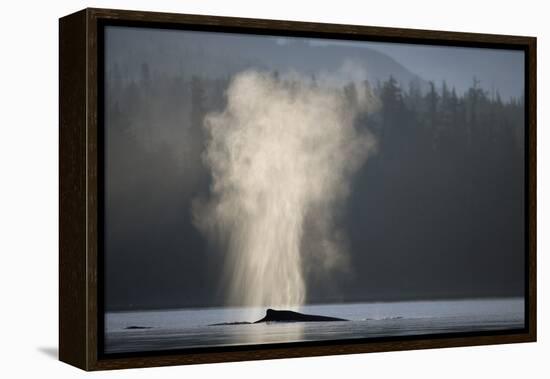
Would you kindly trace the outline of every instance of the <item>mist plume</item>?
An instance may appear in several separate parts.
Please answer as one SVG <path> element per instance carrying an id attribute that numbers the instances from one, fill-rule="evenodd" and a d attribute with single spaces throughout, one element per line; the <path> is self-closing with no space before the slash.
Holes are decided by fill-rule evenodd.
<path id="1" fill-rule="evenodd" d="M 365 81 L 356 82 L 354 65 L 344 65 L 341 70 L 333 74 L 324 73 L 317 78 L 292 72 L 282 75 L 252 70 L 242 72 L 234 76 L 227 90 L 227 106 L 222 112 L 210 113 L 205 117 L 204 126 L 208 136 L 203 159 L 212 176 L 209 199 L 197 199 L 194 204 L 194 222 L 201 231 L 220 245 L 226 257 L 228 303 L 235 305 L 262 306 L 296 309 L 306 301 L 307 288 L 305 270 L 306 265 L 326 272 L 346 266 L 347 258 L 343 234 L 338 228 L 336 214 L 349 193 L 350 179 L 375 148 L 375 140 L 368 130 L 356 128 L 355 117 L 376 107 L 376 101 Z M 304 241 L 305 231 L 315 230 L 316 241 Z"/>

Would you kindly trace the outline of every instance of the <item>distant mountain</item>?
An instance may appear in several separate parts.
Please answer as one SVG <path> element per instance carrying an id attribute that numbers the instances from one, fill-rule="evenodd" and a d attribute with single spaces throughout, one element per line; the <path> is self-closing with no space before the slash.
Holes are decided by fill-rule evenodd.
<path id="1" fill-rule="evenodd" d="M 213 78 L 225 78 L 245 69 L 254 68 L 276 70 L 283 73 L 291 69 L 309 75 L 317 75 L 322 72 L 328 73 L 336 71 L 346 62 L 351 62 L 355 65 L 364 69 L 371 84 L 388 79 L 391 75 L 406 88 L 411 81 L 417 82 L 421 88 L 427 88 L 427 82 L 417 75 L 389 56 L 371 48 L 332 44 L 324 46 L 313 44 L 306 39 L 250 35 L 208 33 L 204 32 L 187 32 L 164 30 L 124 28 L 116 28 L 115 33 L 107 33 L 106 55 L 113 64 L 108 70 L 114 69 L 114 64 L 128 80 L 138 78 L 145 63 L 153 75 L 169 75 L 180 74 L 187 77 L 195 75 Z"/>

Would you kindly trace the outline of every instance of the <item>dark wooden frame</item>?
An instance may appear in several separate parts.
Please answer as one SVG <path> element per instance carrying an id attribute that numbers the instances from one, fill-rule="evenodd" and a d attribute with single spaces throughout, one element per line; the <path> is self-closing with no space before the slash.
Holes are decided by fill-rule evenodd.
<path id="1" fill-rule="evenodd" d="M 102 9 L 86 9 L 59 19 L 59 128 L 60 132 L 59 163 L 59 209 L 60 215 L 59 256 L 59 360 L 86 370 L 96 370 L 296 357 L 494 344 L 536 341 L 536 37 L 527 37 L 405 29 L 235 18 Z M 99 337 L 103 330 L 100 317 L 102 282 L 98 275 L 101 259 L 98 249 L 101 233 L 97 223 L 101 201 L 100 193 L 102 158 L 100 145 L 101 85 L 102 73 L 100 44 L 102 26 L 104 22 L 131 24 L 138 26 L 159 25 L 175 28 L 226 31 L 260 34 L 269 34 L 379 41 L 429 43 L 442 45 L 511 48 L 525 51 L 526 107 L 526 244 L 526 327 L 523 331 L 477 335 L 444 336 L 440 338 L 424 337 L 373 340 L 368 342 L 338 344 L 322 343 L 313 345 L 301 344 L 287 344 L 265 348 L 252 346 L 234 350 L 219 349 L 207 352 L 145 354 L 125 357 L 104 357 L 99 350 Z"/>

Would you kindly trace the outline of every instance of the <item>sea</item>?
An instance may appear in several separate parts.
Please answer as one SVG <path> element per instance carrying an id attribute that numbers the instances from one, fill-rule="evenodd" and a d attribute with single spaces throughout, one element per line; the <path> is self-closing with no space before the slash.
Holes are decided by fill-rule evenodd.
<path id="1" fill-rule="evenodd" d="M 447 333 L 514 330 L 525 327 L 524 298 L 496 298 L 492 299 L 477 299 L 355 303 L 306 305 L 294 310 L 302 313 L 345 318 L 348 322 L 293 322 L 287 323 L 275 322 L 254 324 L 249 323 L 265 317 L 266 307 L 231 307 L 111 312 L 105 313 L 104 353 L 149 352 L 163 350 L 281 343 L 311 341 L 342 340 L 397 336 L 417 336 Z"/>

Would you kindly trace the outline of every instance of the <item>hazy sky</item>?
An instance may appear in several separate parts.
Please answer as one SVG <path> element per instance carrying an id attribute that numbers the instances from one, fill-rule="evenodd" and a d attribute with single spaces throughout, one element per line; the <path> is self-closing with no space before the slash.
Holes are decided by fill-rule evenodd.
<path id="1" fill-rule="evenodd" d="M 184 32 L 171 30 L 110 27 L 106 37 L 108 42 L 116 52 L 112 58 L 112 63 L 122 60 L 130 73 L 137 69 L 138 65 L 151 59 L 163 70 L 179 69 L 184 60 L 203 59 L 202 65 L 185 66 L 187 73 L 194 70 L 205 75 L 214 75 L 252 65 L 273 69 L 291 69 L 314 72 L 333 69 L 341 64 L 342 58 L 358 61 L 365 66 L 370 80 L 385 80 L 391 74 L 397 77 L 407 89 L 408 82 L 416 76 L 425 81 L 434 81 L 439 86 L 444 79 L 450 87 L 454 86 L 459 93 L 470 87 L 475 76 L 481 87 L 490 92 L 499 91 L 503 99 L 522 96 L 524 89 L 524 52 L 519 50 L 453 47 L 427 45 L 297 38 L 244 35 L 226 33 L 220 39 L 220 34 L 203 32 Z M 211 57 L 205 63 L 203 55 Z M 159 58 L 165 60 L 160 66 Z"/>
<path id="2" fill-rule="evenodd" d="M 277 70 L 282 76 L 292 72 L 300 78 L 315 76 L 326 92 L 312 95 L 310 89 L 287 93 L 321 104 L 328 99 L 344 101 L 328 88 L 341 82 L 386 81 L 391 74 L 405 86 L 413 79 L 426 88 L 428 80 L 444 81 L 462 91 L 470 86 L 475 75 L 486 90 L 499 90 L 504 99 L 523 93 L 523 54 L 511 51 L 373 43 L 357 43 L 119 27 L 108 27 L 105 36 L 106 93 L 105 140 L 105 224 L 106 302 L 108 309 L 222 305 L 227 299 L 228 245 L 214 240 L 197 225 L 196 204 L 216 204 L 214 194 L 213 169 L 226 170 L 224 157 L 209 149 L 208 131 L 201 124 L 205 113 L 222 110 L 225 100 L 232 98 L 240 112 L 225 117 L 217 137 L 224 133 L 224 126 L 243 132 L 233 121 L 238 118 L 249 124 L 272 122 L 276 115 L 266 120 L 248 118 L 282 110 L 286 126 L 295 114 L 303 125 L 321 125 L 328 121 L 348 122 L 346 112 L 313 113 L 279 97 L 276 103 L 270 91 L 261 96 L 238 95 L 224 97 L 228 81 L 244 70 Z M 484 156 L 464 155 L 464 151 L 449 152 L 445 159 L 425 167 L 413 159 L 424 143 L 398 133 L 392 139 L 404 147 L 387 152 L 381 144 L 372 158 L 348 159 L 362 164 L 352 168 L 317 161 L 322 155 L 303 156 L 277 143 L 293 136 L 265 133 L 258 136 L 258 145 L 280 153 L 286 163 L 315 159 L 317 171 L 333 166 L 347 175 L 316 176 L 318 183 L 337 180 L 339 194 L 313 203 L 316 210 L 305 219 L 302 247 L 309 255 L 341 248 L 346 251 L 347 268 L 320 275 L 313 267 L 328 262 L 311 260 L 306 274 L 307 301 L 319 302 L 415 299 L 448 297 L 515 296 L 523 294 L 523 161 L 519 152 L 497 139 Z M 329 145 L 335 141 L 356 141 L 358 137 L 352 133 L 316 140 L 332 159 L 355 156 L 344 148 L 355 144 Z M 201 113 L 192 107 L 193 76 L 203 78 Z M 237 209 L 248 209 L 247 201 L 266 201 L 265 193 L 243 191 L 256 196 L 240 198 Z M 262 85 L 284 93 L 291 90 L 261 81 Z M 255 152 L 255 140 L 247 134 L 248 151 Z M 358 125 L 358 136 L 368 132 L 369 123 Z M 204 160 L 208 150 L 215 158 L 215 167 Z M 227 133 L 234 143 L 245 142 L 238 134 Z M 255 162 L 255 155 L 242 157 L 245 166 Z M 251 222 L 244 218 L 226 218 L 225 222 Z M 308 176 L 301 171 L 294 177 L 299 181 Z M 226 171 L 217 176 L 233 178 Z M 254 104 L 264 108 L 245 110 Z M 254 81 L 245 84 L 263 88 Z M 216 141 L 221 147 L 230 140 Z M 276 185 L 288 179 L 284 174 Z"/>

